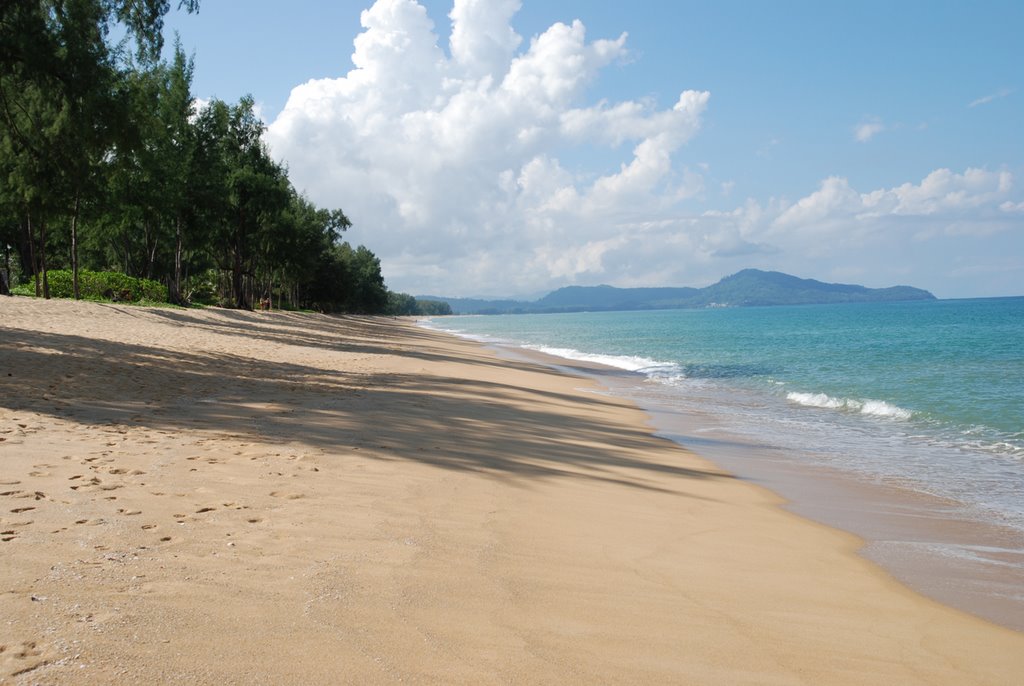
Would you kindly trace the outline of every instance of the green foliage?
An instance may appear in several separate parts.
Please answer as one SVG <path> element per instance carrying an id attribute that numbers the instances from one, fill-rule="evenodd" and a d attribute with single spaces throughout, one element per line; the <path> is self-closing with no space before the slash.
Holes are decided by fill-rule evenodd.
<path id="1" fill-rule="evenodd" d="M 307 294 L 301 304 L 305 307 L 324 312 L 349 312 L 365 314 L 380 314 L 388 311 L 388 294 L 380 268 L 379 260 L 373 253 L 363 246 L 353 249 L 348 243 L 334 244 L 321 254 L 310 281 L 307 286 Z"/>
<path id="2" fill-rule="evenodd" d="M 79 274 L 80 293 L 84 299 L 135 302 L 146 301 L 162 303 L 167 301 L 168 294 L 166 286 L 154 281 L 132 277 L 119 272 L 94 272 L 82 270 Z M 70 298 L 74 297 L 72 272 L 67 270 L 49 270 L 47 274 L 50 286 L 51 297 L 62 298 Z M 30 283 L 12 288 L 17 295 L 35 295 L 34 288 Z"/>
<path id="3" fill-rule="evenodd" d="M 35 295 L 36 276 L 41 277 L 43 297 L 111 297 L 246 307 L 269 300 L 277 307 L 376 313 L 385 311 L 389 301 L 377 257 L 363 246 L 354 249 L 339 240 L 351 223 L 341 210 L 318 208 L 294 189 L 283 166 L 272 159 L 263 140 L 264 126 L 249 95 L 233 105 L 217 100 L 196 112 L 191 87 L 195 64 L 177 44 L 169 62 L 160 60 L 163 17 L 175 0 L 3 0 L 0 4 L 0 214 L 0 243 L 11 274 L 32 282 L 27 288 Z M 177 0 L 178 6 L 196 12 L 199 0 Z"/>
<path id="4" fill-rule="evenodd" d="M 449 303 L 441 301 L 429 300 L 424 300 L 416 299 L 416 314 L 422 316 L 444 316 L 453 314 L 452 309 Z"/>
<path id="5" fill-rule="evenodd" d="M 388 302 L 386 314 L 394 316 L 411 316 L 417 314 L 417 300 L 411 295 L 404 293 L 388 292 Z"/>
<path id="6" fill-rule="evenodd" d="M 452 314 L 451 306 L 446 302 L 426 299 L 420 300 L 411 295 L 404 293 L 388 292 L 388 303 L 385 313 L 394 316 L 440 316 Z"/>

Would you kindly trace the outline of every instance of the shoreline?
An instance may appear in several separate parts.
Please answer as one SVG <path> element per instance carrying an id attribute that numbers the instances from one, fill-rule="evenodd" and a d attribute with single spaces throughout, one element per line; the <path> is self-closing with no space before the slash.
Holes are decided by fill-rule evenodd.
<path id="1" fill-rule="evenodd" d="M 131 683 L 188 680 L 198 683 L 660 683 L 1001 684 L 1024 674 L 1024 636 L 914 594 L 857 553 L 858 538 L 783 510 L 781 497 L 732 476 L 652 431 L 641 407 L 607 394 L 597 382 L 528 362 L 509 362 L 479 344 L 387 319 L 214 310 L 179 311 L 67 302 L 0 299 L 0 456 L 2 489 L 0 579 L 0 683 Z"/>
<path id="2" fill-rule="evenodd" d="M 653 433 L 670 440 L 733 473 L 742 480 L 764 487 L 785 500 L 783 508 L 813 521 L 857 536 L 862 542 L 858 555 L 876 564 L 908 588 L 955 608 L 1016 631 L 1024 631 L 1024 533 L 1015 529 L 965 516 L 957 503 L 901 484 L 871 481 L 858 474 L 800 460 L 771 445 L 752 443 L 749 438 L 728 434 L 709 417 L 686 416 L 676 408 L 635 392 L 635 382 L 644 376 L 597 362 L 568 358 L 510 344 L 481 343 L 514 359 L 539 362 L 555 369 L 598 381 L 612 394 L 635 403 L 648 414 Z"/>

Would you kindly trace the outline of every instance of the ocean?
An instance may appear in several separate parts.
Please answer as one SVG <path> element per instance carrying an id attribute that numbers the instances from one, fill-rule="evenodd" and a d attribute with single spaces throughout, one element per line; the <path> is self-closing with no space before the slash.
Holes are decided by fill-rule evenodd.
<path id="1" fill-rule="evenodd" d="M 867 538 L 876 557 L 896 568 L 897 577 L 915 576 L 899 566 L 932 569 L 943 560 L 969 578 L 997 579 L 974 590 L 988 597 L 981 604 L 1020 604 L 1019 621 L 1000 615 L 997 620 L 1024 629 L 1024 507 L 1024 298 L 688 310 L 446 317 L 429 320 L 426 325 L 508 349 L 531 350 L 564 359 L 599 363 L 625 372 L 613 382 L 613 392 L 627 396 L 658 417 L 656 430 L 743 476 L 783 492 L 800 512 L 801 500 L 812 503 L 836 476 L 854 486 L 841 490 L 848 495 L 873 486 L 916 496 L 933 505 L 906 516 L 884 518 L 896 521 L 947 519 L 988 527 L 1000 535 L 957 536 L 946 540 L 932 533 L 866 526 L 856 510 L 899 510 L 869 497 L 847 497 L 842 508 L 848 521 L 819 517 L 827 523 L 843 526 Z M 786 491 L 792 480 L 773 478 L 778 471 L 829 475 Z M 963 579 L 932 579 L 932 585 L 955 586 Z"/>

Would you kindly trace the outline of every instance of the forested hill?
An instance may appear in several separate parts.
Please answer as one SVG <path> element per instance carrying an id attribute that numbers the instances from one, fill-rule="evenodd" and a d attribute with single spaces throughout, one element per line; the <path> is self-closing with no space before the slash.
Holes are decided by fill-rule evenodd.
<path id="1" fill-rule="evenodd" d="M 801 278 L 778 272 L 745 269 L 705 288 L 672 287 L 650 288 L 618 288 L 606 285 L 589 287 L 573 286 L 559 289 L 536 301 L 492 300 L 422 296 L 448 303 L 455 314 L 485 314 L 701 308 L 817 304 L 863 302 L 886 302 L 936 299 L 929 291 L 907 286 L 897 286 L 886 288 L 869 288 L 858 285 L 836 284 Z"/>

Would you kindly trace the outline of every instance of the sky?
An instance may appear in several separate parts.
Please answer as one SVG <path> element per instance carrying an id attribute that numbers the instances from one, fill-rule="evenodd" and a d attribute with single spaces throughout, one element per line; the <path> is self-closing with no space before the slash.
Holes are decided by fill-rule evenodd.
<path id="1" fill-rule="evenodd" d="M 666 1 L 598 2 L 578 0 L 315 0 L 277 1 L 203 0 L 198 15 L 171 12 L 166 24 L 197 62 L 192 91 L 200 101 L 215 97 L 231 102 L 251 93 L 267 126 L 265 139 L 273 157 L 286 165 L 293 184 L 319 206 L 343 210 L 353 223 L 345 239 L 378 255 L 389 289 L 419 295 L 534 298 L 564 285 L 704 286 L 746 267 L 776 270 L 807 278 L 880 287 L 902 284 L 926 288 L 942 298 L 1024 295 L 1024 21 L 1024 2 L 928 2 Z"/>

